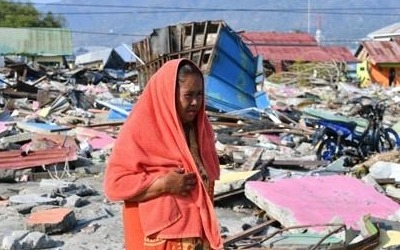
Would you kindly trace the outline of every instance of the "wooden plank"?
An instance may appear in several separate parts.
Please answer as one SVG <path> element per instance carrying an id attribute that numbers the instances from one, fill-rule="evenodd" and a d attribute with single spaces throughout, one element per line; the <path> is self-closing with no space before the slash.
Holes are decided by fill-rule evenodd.
<path id="1" fill-rule="evenodd" d="M 256 130 L 245 132 L 240 132 L 232 133 L 232 136 L 242 136 L 247 135 L 262 134 L 288 133 L 296 135 L 311 135 L 315 133 L 315 131 L 311 129 L 299 128 L 274 128 L 272 129 L 266 129 Z"/>
<path id="2" fill-rule="evenodd" d="M 206 111 L 206 114 L 210 117 L 218 118 L 223 120 L 226 121 L 232 121 L 236 122 L 240 120 L 241 121 L 249 122 L 253 120 L 251 119 L 249 119 L 238 116 L 223 113 L 219 113 L 210 111 Z"/>
<path id="3" fill-rule="evenodd" d="M 0 142 L 1 144 L 14 143 L 29 141 L 31 140 L 33 133 L 29 132 L 25 132 L 23 133 L 19 133 L 15 135 L 12 135 L 0 138 Z"/>
<path id="4" fill-rule="evenodd" d="M 91 128 L 95 127 L 110 126 L 118 126 L 123 125 L 126 120 L 125 119 L 123 120 L 109 121 L 96 123 L 94 124 L 89 124 L 82 127 L 93 127 Z"/>
<path id="5" fill-rule="evenodd" d="M 254 169 L 256 165 L 259 161 L 264 151 L 264 149 L 260 147 L 261 148 L 256 148 L 255 150 L 241 167 L 244 171 L 250 171 Z"/>
<path id="6" fill-rule="evenodd" d="M 244 189 L 243 187 L 235 190 L 232 190 L 228 192 L 217 194 L 214 197 L 214 202 L 218 202 L 224 199 L 238 195 L 243 195 L 244 193 Z"/>
<path id="7" fill-rule="evenodd" d="M 319 160 L 275 160 L 266 162 L 268 165 L 269 166 L 283 167 L 293 167 L 293 166 L 301 168 L 310 169 L 314 169 L 320 166 L 325 166 L 329 164 L 327 161 Z"/>

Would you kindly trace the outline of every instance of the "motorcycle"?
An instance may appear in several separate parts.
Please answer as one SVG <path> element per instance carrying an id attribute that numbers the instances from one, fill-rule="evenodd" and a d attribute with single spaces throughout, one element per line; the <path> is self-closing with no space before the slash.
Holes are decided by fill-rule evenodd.
<path id="1" fill-rule="evenodd" d="M 383 117 L 386 107 L 384 103 L 385 100 L 375 101 L 369 97 L 364 96 L 356 98 L 350 102 L 356 106 L 356 110 L 350 115 L 358 115 L 367 120 L 367 126 L 361 133 L 357 128 L 358 124 L 354 121 L 345 121 L 331 120 L 322 118 L 314 121 L 318 128 L 313 136 L 312 144 L 317 148 L 316 153 L 318 160 L 333 161 L 343 156 L 346 156 L 345 165 L 351 165 L 364 160 L 374 153 L 378 153 L 400 148 L 400 142 L 399 135 L 391 128 L 384 126 Z"/>

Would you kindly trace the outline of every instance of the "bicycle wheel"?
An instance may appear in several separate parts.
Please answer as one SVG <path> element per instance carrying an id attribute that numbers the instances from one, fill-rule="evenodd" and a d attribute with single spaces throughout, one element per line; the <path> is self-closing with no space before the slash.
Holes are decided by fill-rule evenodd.
<path id="1" fill-rule="evenodd" d="M 389 151 L 395 149 L 399 149 L 400 140 L 399 136 L 397 132 L 391 128 L 384 128 L 379 130 L 379 131 L 376 135 L 374 142 L 374 146 L 375 146 L 377 152 L 382 152 Z"/>
<path id="2" fill-rule="evenodd" d="M 337 140 L 333 138 L 328 138 L 319 142 L 319 145 L 316 152 L 317 158 L 318 160 L 333 161 L 340 157 L 341 149 L 342 148 L 337 145 Z"/>

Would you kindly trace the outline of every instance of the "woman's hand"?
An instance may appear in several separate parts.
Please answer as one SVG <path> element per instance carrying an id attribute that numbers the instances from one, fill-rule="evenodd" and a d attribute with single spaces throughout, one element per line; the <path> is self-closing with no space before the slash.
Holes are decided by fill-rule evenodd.
<path id="1" fill-rule="evenodd" d="M 191 173 L 185 172 L 185 170 L 181 168 L 180 168 L 173 171 L 168 172 L 163 178 L 162 176 L 164 183 L 164 189 L 166 193 L 175 194 L 185 196 L 189 195 L 190 192 L 194 189 L 197 184 L 197 178 L 195 173 Z"/>
<path id="2" fill-rule="evenodd" d="M 191 191 L 195 188 L 197 182 L 196 173 L 187 173 L 184 169 L 180 168 L 175 168 L 177 169 L 171 171 L 167 173 L 163 176 L 159 178 L 148 188 L 141 193 L 129 199 L 131 201 L 137 202 L 141 202 L 158 197 L 165 194 L 172 194 L 185 196 L 189 195 Z"/>

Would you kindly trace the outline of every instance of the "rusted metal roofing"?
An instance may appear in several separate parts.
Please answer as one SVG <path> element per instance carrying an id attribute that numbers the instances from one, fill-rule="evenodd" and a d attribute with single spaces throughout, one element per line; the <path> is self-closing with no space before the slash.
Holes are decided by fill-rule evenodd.
<path id="1" fill-rule="evenodd" d="M 73 53 L 71 32 L 67 29 L 53 28 L 6 28 L 0 27 L 0 54 L 38 55 L 45 56 L 51 56 L 72 55 Z"/>
<path id="2" fill-rule="evenodd" d="M 374 64 L 385 63 L 400 63 L 400 40 L 386 41 L 374 41 L 365 41 L 361 42 L 361 46 L 355 55 L 368 55 L 367 58 L 358 58 L 361 59 L 366 59 Z M 366 50 L 367 53 L 361 53 L 361 50 Z"/>
<path id="3" fill-rule="evenodd" d="M 289 33 L 267 32 L 244 32 L 239 34 L 242 39 L 246 44 L 259 45 L 271 45 L 269 46 L 277 45 L 282 46 L 286 45 L 288 46 L 292 45 L 301 46 L 317 46 L 318 44 L 315 38 L 307 33 Z"/>
<path id="4" fill-rule="evenodd" d="M 64 148 L 58 148 L 43 150 L 39 150 L 31 152 L 28 152 L 28 154 L 21 150 L 15 150 L 0 152 L 0 169 L 22 169 L 31 167 L 40 166 L 57 163 L 68 161 L 77 160 L 76 150 L 70 147 Z"/>
<path id="5" fill-rule="evenodd" d="M 356 62 L 357 58 L 345 47 L 334 46 L 330 47 L 325 47 L 319 46 L 315 38 L 307 33 L 289 33 L 267 32 L 242 32 L 240 35 L 245 43 L 251 50 L 254 55 L 261 55 L 265 60 L 278 61 L 296 61 L 319 62 L 331 61 Z"/>
<path id="6" fill-rule="evenodd" d="M 321 47 L 322 51 L 323 50 L 330 56 L 331 60 L 349 62 L 358 62 L 358 60 L 352 53 L 348 48 L 340 46 L 330 46 L 326 47 Z"/>
<path id="7" fill-rule="evenodd" d="M 335 60 L 336 61 L 352 62 L 356 62 L 357 60 L 350 51 L 345 48 L 339 47 L 330 47 L 308 46 L 303 47 L 301 46 L 254 46 L 248 45 L 254 55 L 261 55 L 264 60 L 279 61 L 294 61 L 317 62 L 322 62 Z"/>

